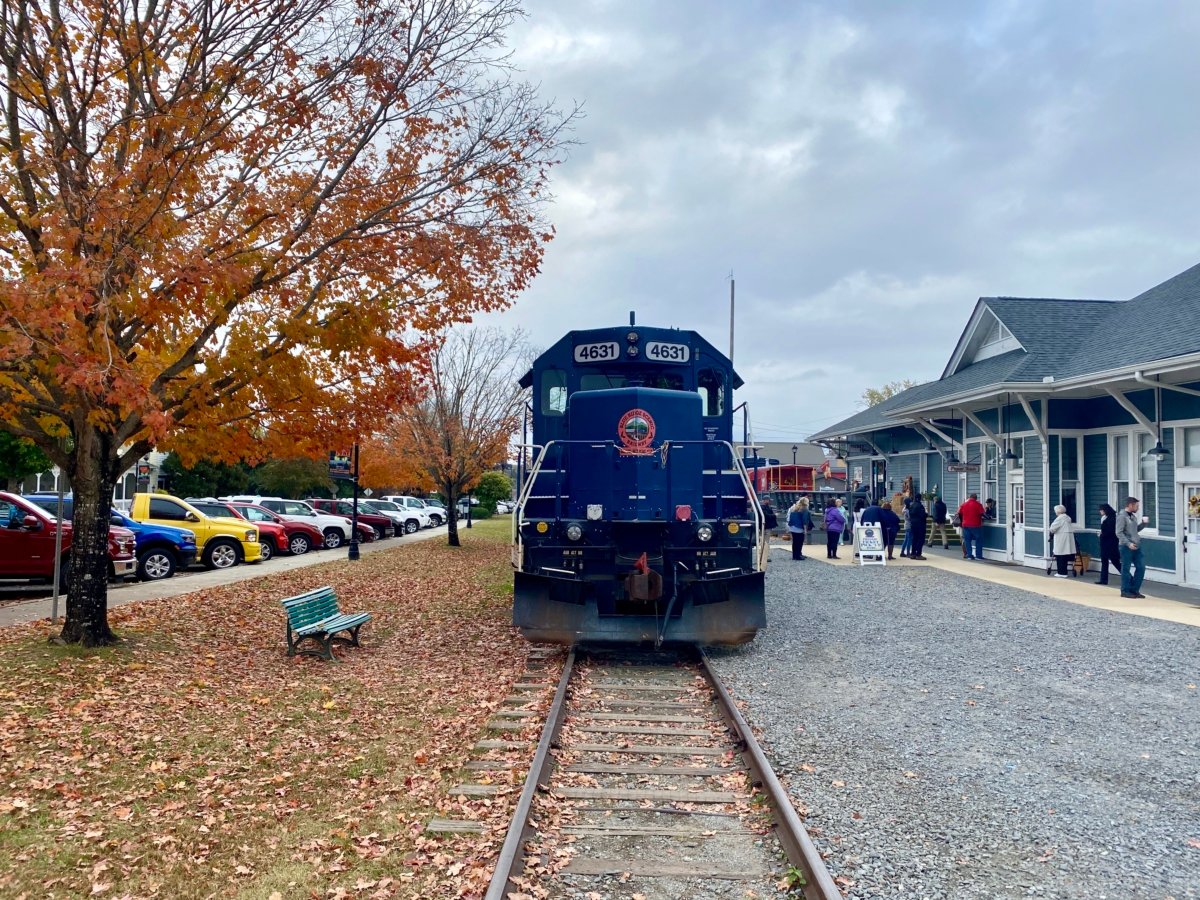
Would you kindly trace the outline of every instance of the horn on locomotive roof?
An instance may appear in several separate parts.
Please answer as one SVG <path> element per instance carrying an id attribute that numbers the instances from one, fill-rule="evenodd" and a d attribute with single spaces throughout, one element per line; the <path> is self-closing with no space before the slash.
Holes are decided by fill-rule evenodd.
<path id="1" fill-rule="evenodd" d="M 635 322 L 635 311 L 631 310 L 629 315 L 631 320 L 629 321 L 630 327 L 634 327 L 636 323 Z"/>

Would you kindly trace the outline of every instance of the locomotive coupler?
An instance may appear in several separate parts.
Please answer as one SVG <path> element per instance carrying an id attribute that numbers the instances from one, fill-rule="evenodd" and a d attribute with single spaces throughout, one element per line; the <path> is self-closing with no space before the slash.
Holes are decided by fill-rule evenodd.
<path id="1" fill-rule="evenodd" d="M 634 566 L 634 570 L 625 577 L 625 590 L 630 600 L 647 602 L 656 601 L 662 597 L 663 589 L 663 582 L 662 575 L 649 566 L 647 553 L 643 553 Z"/>

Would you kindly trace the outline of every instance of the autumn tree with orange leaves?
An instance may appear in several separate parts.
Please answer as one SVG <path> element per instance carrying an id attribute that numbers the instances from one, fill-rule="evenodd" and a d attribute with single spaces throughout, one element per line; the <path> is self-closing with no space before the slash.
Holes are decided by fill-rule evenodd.
<path id="1" fill-rule="evenodd" d="M 413 460 L 439 491 L 446 502 L 449 546 L 460 546 L 456 508 L 458 500 L 484 473 L 508 459 L 510 444 L 519 427 L 526 394 L 517 382 L 529 363 L 531 354 L 522 331 L 506 332 L 496 328 L 477 327 L 451 332 L 444 343 L 432 352 L 425 396 L 399 413 L 379 439 L 389 454 Z"/>
<path id="2" fill-rule="evenodd" d="M 412 396 L 413 375 L 425 367 L 427 335 L 480 311 L 505 307 L 536 273 L 549 229 L 540 216 L 547 175 L 562 150 L 567 117 L 541 103 L 532 87 L 513 80 L 504 60 L 503 37 L 519 10 L 514 0 L 199 0 L 143 3 L 132 0 L 6 0 L 0 8 L 0 116 L 0 417 L 15 434 L 29 438 L 68 474 L 75 496 L 74 545 L 63 640 L 98 646 L 114 640 L 106 615 L 107 509 L 117 477 L 153 446 L 174 448 L 184 457 L 258 458 L 279 448 L 318 456 L 351 443 L 361 422 L 380 422 Z"/>

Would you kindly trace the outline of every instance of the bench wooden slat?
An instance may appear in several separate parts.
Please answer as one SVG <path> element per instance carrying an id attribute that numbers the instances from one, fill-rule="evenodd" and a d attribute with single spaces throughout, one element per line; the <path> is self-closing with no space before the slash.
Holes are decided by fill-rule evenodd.
<path id="1" fill-rule="evenodd" d="M 340 614 L 336 602 L 332 603 L 323 603 L 309 607 L 289 610 L 289 619 L 294 627 L 301 627 L 332 618 Z"/>

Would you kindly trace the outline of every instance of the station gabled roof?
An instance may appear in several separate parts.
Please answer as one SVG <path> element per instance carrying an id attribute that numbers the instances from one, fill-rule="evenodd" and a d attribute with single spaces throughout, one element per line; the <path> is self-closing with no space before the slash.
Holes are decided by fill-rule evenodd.
<path id="1" fill-rule="evenodd" d="M 1136 369 L 1191 356 L 1200 368 L 1200 264 L 1127 301 L 1075 299 L 980 297 L 940 379 L 915 386 L 874 407 L 855 414 L 809 437 L 817 441 L 906 424 L 961 400 L 1009 391 L 1050 392 L 1068 384 L 1076 389 L 1090 379 Z"/>

